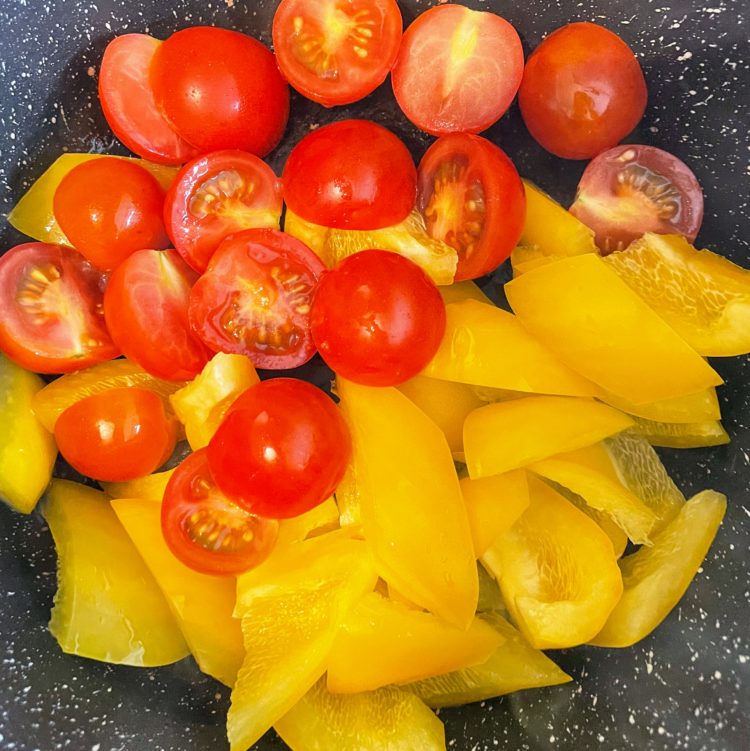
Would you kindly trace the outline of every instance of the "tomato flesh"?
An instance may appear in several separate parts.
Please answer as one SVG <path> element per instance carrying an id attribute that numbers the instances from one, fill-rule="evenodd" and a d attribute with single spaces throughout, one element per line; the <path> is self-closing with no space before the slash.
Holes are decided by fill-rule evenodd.
<path id="1" fill-rule="evenodd" d="M 273 24 L 273 40 L 280 69 L 292 86 L 306 97 L 327 106 L 339 105 L 354 102 L 370 93 L 385 80 L 396 59 L 402 35 L 402 18 L 396 0 L 318 0 L 314 3 L 304 0 L 282 0 L 275 13 Z"/>
<path id="2" fill-rule="evenodd" d="M 519 93 L 519 103 L 524 121 L 532 135 L 547 151 L 566 159 L 588 159 L 617 144 L 634 129 L 643 116 L 647 99 L 647 88 L 641 68 L 631 49 L 618 35 L 596 24 L 584 22 L 570 24 L 554 31 L 534 51 L 528 60 Z"/>
<path id="3" fill-rule="evenodd" d="M 351 451 L 351 438 L 344 420 L 333 401 L 324 392 L 307 382 L 288 378 L 279 378 L 262 382 L 248 389 L 235 401 L 208 447 L 208 458 L 212 473 L 220 489 L 249 511 L 264 517 L 280 519 L 297 516 L 318 505 L 331 495 L 343 476 Z"/>
<path id="4" fill-rule="evenodd" d="M 161 522 L 164 538 L 173 554 L 187 566 L 202 573 L 217 575 L 239 574 L 261 563 L 273 549 L 278 533 L 278 522 L 255 516 L 231 501 L 217 488 L 209 467 L 206 448 L 190 455 L 178 466 L 167 485 L 162 503 Z"/>
<path id="5" fill-rule="evenodd" d="M 223 242 L 212 258 L 204 275 L 197 282 L 190 293 L 189 316 L 192 327 L 204 343 L 214 351 L 246 355 L 260 368 L 281 369 L 296 367 L 308 361 L 315 352 L 309 324 L 312 297 L 317 281 L 325 270 L 324 264 L 309 248 L 291 236 L 276 230 L 258 229 L 237 233 Z"/>
<path id="6" fill-rule="evenodd" d="M 81 399 L 62 413 L 55 424 L 55 438 L 61 453 L 71 466 L 82 474 L 103 481 L 119 482 L 135 479 L 152 473 L 170 457 L 176 445 L 176 421 L 167 415 L 163 399 L 152 391 L 139 388 L 117 388 Z"/>
<path id="7" fill-rule="evenodd" d="M 682 234 L 692 243 L 700 230 L 704 209 L 703 192 L 694 174 L 686 164 L 672 155 L 655 147 L 640 145 L 621 145 L 600 154 L 590 162 L 583 174 L 570 212 L 595 232 L 595 240 L 603 254 L 623 249 L 647 232 L 662 234 Z"/>
<path id="8" fill-rule="evenodd" d="M 22 367 L 41 373 L 65 373 L 116 357 L 120 354 L 107 329 L 102 311 L 102 298 L 105 279 L 83 256 L 68 247 L 39 243 L 27 243 L 15 247 L 0 257 L 0 290 L 5 300 L 0 311 L 0 349 Z"/>

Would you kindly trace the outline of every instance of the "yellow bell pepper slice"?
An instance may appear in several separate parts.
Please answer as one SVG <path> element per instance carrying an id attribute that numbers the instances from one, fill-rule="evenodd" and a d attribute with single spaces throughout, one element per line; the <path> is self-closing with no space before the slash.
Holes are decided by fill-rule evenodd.
<path id="1" fill-rule="evenodd" d="M 373 690 L 388 685 L 405 683 L 458 670 L 484 662 L 503 641 L 503 637 L 479 618 L 474 618 L 467 629 L 458 628 L 447 623 L 431 613 L 421 612 L 399 602 L 394 602 L 374 592 L 364 596 L 347 616 L 336 638 L 328 663 L 327 686 L 332 693 L 354 693 Z"/>
<path id="2" fill-rule="evenodd" d="M 519 632 L 503 617 L 495 613 L 482 616 L 484 620 L 503 636 L 505 640 L 485 662 L 469 668 L 405 685 L 402 689 L 412 692 L 432 708 L 461 705 L 482 701 L 526 689 L 558 685 L 572 681 L 570 677 L 542 652 L 530 646 Z"/>
<path id="3" fill-rule="evenodd" d="M 446 330 L 437 353 L 421 374 L 434 378 L 505 390 L 578 396 L 594 396 L 597 392 L 593 385 L 564 365 L 547 349 L 524 329 L 519 320 L 512 314 L 499 308 L 471 300 L 446 305 Z"/>
<path id="4" fill-rule="evenodd" d="M 169 550 L 161 531 L 161 504 L 155 500 L 133 499 L 117 499 L 111 502 L 113 509 L 162 591 L 189 647 L 200 669 L 228 686 L 233 685 L 244 656 L 244 650 L 240 622 L 232 617 L 235 602 L 236 582 L 235 577 L 220 577 L 201 574 L 185 566 Z"/>
<path id="5" fill-rule="evenodd" d="M 511 263 L 514 277 L 518 276 L 540 266 L 559 259 L 565 256 L 545 254 L 538 246 L 518 246 L 511 252 Z"/>
<path id="6" fill-rule="evenodd" d="M 339 527 L 339 512 L 334 498 L 330 497 L 310 510 L 300 515 L 287 519 L 279 520 L 279 533 L 271 556 L 282 552 L 288 546 L 297 542 L 301 542 L 310 537 L 333 531 Z"/>
<path id="7" fill-rule="evenodd" d="M 90 160 L 104 157 L 109 155 L 85 153 L 66 153 L 57 158 L 53 164 L 37 179 L 8 215 L 8 221 L 15 229 L 41 242 L 70 245 L 54 217 L 53 208 L 54 195 L 60 183 L 67 173 L 78 165 Z M 118 156 L 117 159 L 125 159 L 142 167 L 151 173 L 165 191 L 169 188 L 179 168 L 155 164 L 139 159 Z"/>
<path id="8" fill-rule="evenodd" d="M 482 560 L 499 582 L 504 601 L 524 636 L 531 645 L 539 649 L 567 648 L 589 641 L 600 631 L 620 598 L 623 589 L 622 580 L 610 540 L 597 524 L 539 479 L 529 477 L 530 506 L 518 522 L 490 548 Z"/>
<path id="9" fill-rule="evenodd" d="M 53 435 L 39 422 L 32 409 L 34 396 L 44 387 L 44 381 L 37 375 L 25 370 L 0 353 L 0 423 L 3 427 L 0 433 L 0 498 L 17 511 L 26 514 L 31 513 L 50 481 L 57 454 L 57 448 Z"/>
<path id="10" fill-rule="evenodd" d="M 330 230 L 330 228 L 312 223 L 303 219 L 286 207 L 283 228 L 284 232 L 293 236 L 305 244 L 326 263 L 326 243 Z"/>
<path id="11" fill-rule="evenodd" d="M 625 557 L 619 562 L 625 587 L 622 598 L 610 615 L 602 630 L 591 640 L 592 644 L 607 647 L 628 647 L 644 638 L 658 626 L 680 600 L 700 567 L 715 537 L 726 510 L 726 496 L 707 489 L 685 503 L 678 514 L 664 530 L 654 537 L 652 547 L 643 547 L 633 554 Z"/>
<path id="12" fill-rule="evenodd" d="M 552 396 L 531 396 L 526 398 L 486 405 L 470 414 L 464 423 L 464 447 L 469 475 L 472 479 L 499 474 L 531 464 L 554 455 L 591 445 L 632 426 L 632 420 L 622 412 L 590 399 Z"/>
<path id="13" fill-rule="evenodd" d="M 634 416 L 653 421 L 672 423 L 693 423 L 720 420 L 721 414 L 716 389 L 710 388 L 705 390 L 684 396 L 644 404 L 636 405 L 614 395 L 603 391 L 596 396 L 606 403 Z"/>
<path id="14" fill-rule="evenodd" d="M 628 544 L 628 535 L 614 522 L 610 516 L 588 505 L 583 498 L 571 492 L 562 486 L 552 483 L 552 487 L 579 510 L 591 518 L 602 530 L 610 540 L 616 558 L 620 558 L 623 554 Z"/>
<path id="15" fill-rule="evenodd" d="M 669 448 L 693 448 L 719 446 L 730 442 L 730 438 L 726 431 L 718 420 L 713 420 L 690 423 L 672 423 L 647 420 L 640 418 L 635 418 L 634 432 L 642 436 L 653 446 Z"/>
<path id="16" fill-rule="evenodd" d="M 496 581 L 481 562 L 477 564 L 479 584 L 479 596 L 477 606 L 477 614 L 484 615 L 495 612 L 507 615 L 507 610 L 505 607 L 499 587 Z"/>
<path id="17" fill-rule="evenodd" d="M 161 502 L 168 484 L 175 470 L 171 469 L 163 472 L 154 473 L 144 477 L 122 482 L 103 482 L 99 483 L 108 496 L 113 499 L 140 499 Z"/>
<path id="18" fill-rule="evenodd" d="M 372 551 L 378 574 L 408 599 L 461 628 L 468 627 L 477 606 L 478 584 L 470 527 L 449 447 L 441 429 L 404 395 L 394 388 L 371 388 L 338 379 L 337 386 L 341 406 L 352 433 L 354 477 L 356 481 L 364 536 Z"/>
<path id="19" fill-rule="evenodd" d="M 635 404 L 640 404 L 692 394 L 723 383 L 721 377 L 666 323 L 596 254 L 584 254 L 545 265 L 518 277 L 506 285 L 506 295 L 521 323 L 568 366 L 606 390 Z"/>
<path id="20" fill-rule="evenodd" d="M 324 680 L 320 680 L 274 727 L 283 741 L 294 751 L 417 751 L 445 751 L 445 731 L 442 723 L 430 709 L 417 697 L 397 687 L 387 687 L 371 692 L 347 695 L 329 693 Z"/>
<path id="21" fill-rule="evenodd" d="M 49 627 L 64 652 L 106 662 L 142 667 L 150 667 L 172 663 L 189 655 L 189 649 L 161 591 L 103 493 L 83 485 L 63 480 L 54 480 L 41 506 L 43 515 L 53 536 L 58 555 L 58 586 Z"/>
<path id="22" fill-rule="evenodd" d="M 446 304 L 462 302 L 469 299 L 485 304 L 494 305 L 493 301 L 485 294 L 475 282 L 467 280 L 439 287 L 439 291 L 443 299 Z"/>

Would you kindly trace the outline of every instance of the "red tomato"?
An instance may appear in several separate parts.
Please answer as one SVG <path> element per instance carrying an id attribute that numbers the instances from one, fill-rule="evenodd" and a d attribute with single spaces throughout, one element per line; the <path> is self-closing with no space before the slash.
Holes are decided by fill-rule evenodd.
<path id="1" fill-rule="evenodd" d="M 259 368 L 280 369 L 297 367 L 310 359 L 315 351 L 310 332 L 309 320 L 312 297 L 318 279 L 326 269 L 323 263 L 309 248 L 292 236 L 276 230 L 256 229 L 235 234 L 221 244 L 211 260 L 205 273 L 194 286 L 190 295 L 189 315 L 191 324 L 204 343 L 214 351 L 247 355 Z"/>
<path id="2" fill-rule="evenodd" d="M 533 137 L 548 151 L 564 159 L 588 159 L 617 144 L 634 129 L 643 116 L 647 100 L 647 88 L 640 65 L 628 45 L 616 34 L 596 24 L 583 22 L 570 24 L 554 31 L 536 49 L 528 59 L 519 94 L 519 102 L 523 118 Z"/>
<path id="3" fill-rule="evenodd" d="M 513 163 L 499 147 L 479 136 L 467 134 L 452 134 L 438 139 L 427 151 L 419 166 L 417 206 L 424 216 L 429 234 L 455 248 L 459 255 L 456 281 L 479 277 L 492 271 L 508 257 L 520 238 L 525 218 L 525 195 L 522 182 Z"/>
<path id="4" fill-rule="evenodd" d="M 278 534 L 278 522 L 253 515 L 231 501 L 217 488 L 209 468 L 206 449 L 202 449 L 187 457 L 176 469 L 166 488 L 161 509 L 161 523 L 164 539 L 174 555 L 187 566 L 199 572 L 214 575 L 232 575 L 241 573 L 261 563 L 272 550 Z"/>
<path id="5" fill-rule="evenodd" d="M 143 250 L 133 254 L 112 273 L 104 297 L 104 313 L 112 337 L 126 356 L 154 376 L 168 380 L 190 380 L 199 373 L 210 358 L 209 352 L 191 330 L 188 321 L 188 303 L 191 287 L 199 277 L 174 250 L 159 251 Z"/>
<path id="6" fill-rule="evenodd" d="M 358 230 L 376 229 L 393 225 L 405 219 L 414 207 L 416 191 L 416 170 L 408 149 L 393 133 L 369 120 L 344 120 L 322 127 L 303 138 L 292 151 L 286 163 L 283 174 L 285 201 L 293 212 L 307 221 L 330 227 Z"/>
<path id="7" fill-rule="evenodd" d="M 273 54 L 260 42 L 241 33 L 213 27 L 191 27 L 175 33 L 164 42 L 155 55 L 151 72 L 151 79 L 157 103 L 168 121 L 181 136 L 201 153 L 225 149 L 240 149 L 262 156 L 272 150 L 280 141 L 287 123 L 289 108 L 289 89 L 278 70 Z"/>
<path id="8" fill-rule="evenodd" d="M 273 43 L 280 69 L 291 85 L 306 97 L 327 106 L 337 105 L 355 102 L 370 93 L 385 80 L 396 59 L 402 35 L 402 18 L 396 0 L 318 0 L 312 4 L 309 0 L 282 0 L 276 11 L 273 22 Z"/>
<path id="9" fill-rule="evenodd" d="M 406 30 L 396 64 L 392 72 L 392 84 L 397 101 L 406 116 L 419 128 L 434 135 L 461 132 L 477 133 L 486 129 L 504 114 L 513 100 L 521 82 L 524 62 L 521 41 L 514 27 L 495 13 L 475 11 L 460 5 L 448 4 L 431 8 L 419 16 Z"/>
<path id="10" fill-rule="evenodd" d="M 445 306 L 435 285 L 419 266 L 397 254 L 380 250 L 365 250 L 344 259 L 337 267 L 322 278 L 314 299 L 312 318 L 313 337 L 322 357 L 335 372 L 352 381 L 371 386 L 392 386 L 400 384 L 418 374 L 435 355 L 444 334 L 446 321 Z"/>
<path id="11" fill-rule="evenodd" d="M 24 368 L 41 373 L 65 373 L 116 357 L 120 354 L 107 331 L 102 310 L 102 294 L 105 282 L 104 276 L 75 251 L 66 247 L 41 243 L 27 243 L 15 247 L 0 257 L 0 293 L 4 297 L 0 311 L 0 350 Z"/>
<path id="12" fill-rule="evenodd" d="M 164 193 L 154 177 L 137 164 L 121 159 L 104 157 L 83 162 L 69 171 L 61 181 L 54 195 L 53 207 L 56 220 L 72 245 L 93 264 L 102 269 L 113 269 L 136 250 L 166 248 L 169 244 L 163 221 Z"/>
<path id="13" fill-rule="evenodd" d="M 195 155 L 195 150 L 172 129 L 157 107 L 150 81 L 150 72 L 153 59 L 162 42 L 144 34 L 128 34 L 114 38 L 106 47 L 99 72 L 99 98 L 106 119 L 117 138 L 129 149 L 138 155 L 153 162 L 174 165 L 183 163 Z"/>
<path id="14" fill-rule="evenodd" d="M 620 145 L 601 154 L 591 161 L 584 172 L 579 184 L 575 201 L 570 210 L 573 215 L 596 232 L 596 243 L 603 253 L 621 250 L 647 232 L 662 234 L 681 234 L 693 243 L 702 223 L 704 206 L 702 189 L 690 168 L 677 158 L 658 148 L 640 145 Z"/>
<path id="15" fill-rule="evenodd" d="M 282 206 L 281 183 L 270 168 L 259 158 L 247 152 L 229 150 L 212 153 L 198 158 L 186 165 L 174 181 L 167 195 L 164 211 L 164 218 L 168 233 L 176 248 L 191 267 L 202 273 L 221 241 L 230 234 L 254 227 L 278 227 Z"/>
<path id="16" fill-rule="evenodd" d="M 212 473 L 220 489 L 250 511 L 263 517 L 279 519 L 297 516 L 313 508 L 330 496 L 343 477 L 351 452 L 351 438 L 344 420 L 331 398 L 310 383 L 290 378 L 280 378 L 262 382 L 248 389 L 235 401 L 208 447 L 208 458 Z"/>
<path id="17" fill-rule="evenodd" d="M 55 424 L 55 438 L 60 452 L 70 465 L 80 473 L 101 481 L 122 482 L 145 476 L 155 471 L 171 456 L 176 444 L 176 422 L 167 415 L 162 398 L 150 390 L 138 388 L 116 388 L 81 399 L 63 412 Z"/>

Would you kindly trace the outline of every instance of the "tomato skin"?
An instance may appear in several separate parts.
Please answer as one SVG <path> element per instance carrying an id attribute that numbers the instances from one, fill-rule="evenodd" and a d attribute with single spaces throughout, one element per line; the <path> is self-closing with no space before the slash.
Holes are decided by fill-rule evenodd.
<path id="1" fill-rule="evenodd" d="M 61 453 L 71 466 L 81 473 L 98 480 L 116 482 L 131 480 L 152 473 L 170 457 L 176 445 L 176 421 L 165 412 L 164 401 L 152 391 L 138 388 L 117 388 L 87 397 L 75 403 L 62 413 L 55 424 L 55 438 Z"/>
<path id="2" fill-rule="evenodd" d="M 275 13 L 273 23 L 273 43 L 281 72 L 294 88 L 306 97 L 327 107 L 355 102 L 369 94 L 385 80 L 396 59 L 402 35 L 402 18 L 396 0 L 320 0 L 314 4 L 306 0 L 282 0 Z M 346 34 L 342 36 L 340 28 L 349 26 Z"/>
<path id="3" fill-rule="evenodd" d="M 133 254 L 112 273 L 104 297 L 104 314 L 112 337 L 126 356 L 152 375 L 167 380 L 190 380 L 199 373 L 210 358 L 210 353 L 190 329 L 187 310 L 190 291 L 198 276 L 182 259 L 176 251 L 141 250 Z"/>
<path id="4" fill-rule="evenodd" d="M 217 487 L 209 467 L 206 448 L 191 454 L 177 467 L 166 488 L 161 507 L 161 525 L 165 541 L 174 555 L 187 566 L 202 573 L 220 576 L 239 574 L 261 563 L 273 549 L 278 533 L 278 522 L 253 515 L 229 500 Z"/>
<path id="5" fill-rule="evenodd" d="M 405 31 L 398 58 L 392 72 L 392 85 L 397 102 L 408 119 L 425 132 L 435 135 L 443 135 L 454 132 L 478 133 L 488 128 L 506 112 L 517 92 L 523 75 L 524 58 L 521 41 L 514 27 L 502 17 L 490 12 L 475 11 L 458 4 L 436 5 L 421 14 Z"/>
<path id="6" fill-rule="evenodd" d="M 570 159 L 588 159 L 617 144 L 634 129 L 643 116 L 647 100 L 647 89 L 642 70 L 631 49 L 618 35 L 594 23 L 583 22 L 570 24 L 554 31 L 537 47 L 528 59 L 519 94 L 519 103 L 524 121 L 532 135 L 546 150 L 560 157 Z"/>
<path id="7" fill-rule="evenodd" d="M 284 369 L 296 367 L 308 361 L 315 353 L 309 321 L 313 293 L 318 280 L 325 270 L 323 262 L 306 246 L 295 238 L 277 230 L 253 229 L 232 235 L 219 246 L 202 277 L 197 281 L 190 294 L 189 317 L 193 329 L 205 344 L 214 351 L 248 356 L 257 368 Z"/>
<path id="8" fill-rule="evenodd" d="M 157 249 L 168 247 L 169 241 L 163 223 L 164 194 L 154 177 L 141 167 L 125 160 L 105 157 L 84 162 L 73 168 L 61 181 L 54 195 L 53 206 L 55 218 L 72 245 L 94 265 L 105 270 L 114 268 L 133 252 L 144 248 Z"/>
<path id="9" fill-rule="evenodd" d="M 146 34 L 127 34 L 115 38 L 107 44 L 100 67 L 98 88 L 100 101 L 105 118 L 116 136 L 127 148 L 143 158 L 160 164 L 175 165 L 183 163 L 195 155 L 195 149 L 174 132 L 158 109 L 150 81 L 150 70 L 153 59 L 162 42 Z"/>
<path id="10" fill-rule="evenodd" d="M 40 373 L 67 373 L 116 357 L 121 353 L 110 337 L 101 308 L 105 277 L 77 252 L 69 247 L 32 242 L 14 247 L 0 257 L 0 291 L 5 299 L 0 311 L 0 350 L 22 367 Z"/>
<path id="11" fill-rule="evenodd" d="M 196 26 L 176 32 L 165 41 L 155 55 L 151 71 L 151 81 L 158 106 L 177 133 L 201 153 L 226 149 L 241 149 L 263 157 L 281 141 L 289 113 L 289 89 L 278 70 L 273 54 L 258 40 L 241 33 L 218 28 Z"/>
<path id="12" fill-rule="evenodd" d="M 446 322 L 445 306 L 435 285 L 418 265 L 397 254 L 380 250 L 365 250 L 344 259 L 337 267 L 322 278 L 313 302 L 312 325 L 313 337 L 324 361 L 338 374 L 349 380 L 368 386 L 392 386 L 400 384 L 418 374 L 430 361 L 440 345 Z"/>
<path id="13" fill-rule="evenodd" d="M 290 154 L 283 171 L 285 201 L 293 212 L 307 221 L 329 227 L 364 230 L 381 228 L 396 224 L 406 218 L 414 206 L 416 194 L 416 169 L 408 149 L 392 132 L 373 122 L 365 120 L 344 120 L 318 128 L 300 141 Z"/>
<path id="14" fill-rule="evenodd" d="M 184 166 L 168 191 L 164 207 L 164 219 L 168 234 L 179 253 L 190 266 L 200 273 L 204 272 L 211 257 L 221 242 L 230 234 L 253 227 L 278 227 L 282 206 L 281 182 L 269 167 L 255 155 L 238 150 L 225 150 L 201 156 Z"/>
<path id="15" fill-rule="evenodd" d="M 278 378 L 261 382 L 247 390 L 235 401 L 208 447 L 208 458 L 212 473 L 220 489 L 249 511 L 263 517 L 281 519 L 297 516 L 313 508 L 330 496 L 343 477 L 351 452 L 351 438 L 344 420 L 333 401 L 324 392 L 307 382 L 289 378 Z"/>
<path id="16" fill-rule="evenodd" d="M 419 164 L 417 206 L 426 219 L 427 230 L 431 236 L 444 241 L 458 250 L 459 259 L 455 280 L 460 281 L 480 277 L 494 270 L 508 257 L 520 238 L 523 229 L 526 211 L 526 202 L 523 184 L 513 163 L 502 149 L 481 136 L 457 133 L 441 137 L 430 146 Z M 481 207 L 473 210 L 469 207 L 474 205 Z"/>

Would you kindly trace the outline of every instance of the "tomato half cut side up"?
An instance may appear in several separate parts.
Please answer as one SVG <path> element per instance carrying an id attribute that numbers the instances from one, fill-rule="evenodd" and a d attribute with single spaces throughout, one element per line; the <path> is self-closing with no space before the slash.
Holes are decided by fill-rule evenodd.
<path id="1" fill-rule="evenodd" d="M 105 49 L 99 73 L 99 98 L 106 119 L 117 138 L 129 149 L 138 155 L 153 162 L 171 165 L 181 164 L 196 155 L 196 150 L 172 129 L 158 109 L 150 81 L 151 63 L 162 42 L 146 34 L 127 34 L 113 39 Z"/>
<path id="2" fill-rule="evenodd" d="M 475 11 L 457 4 L 435 6 L 418 16 L 405 32 L 398 58 L 392 72 L 393 90 L 398 103 L 407 118 L 424 131 L 436 135 L 458 132 L 478 133 L 488 128 L 506 112 L 517 92 L 522 80 L 524 64 L 522 44 L 514 27 L 503 18 L 491 12 Z"/>
<path id="3" fill-rule="evenodd" d="M 278 228 L 282 209 L 282 196 L 281 183 L 271 169 L 259 158 L 247 152 L 232 150 L 224 150 L 199 157 L 189 163 L 181 170 L 167 194 L 164 209 L 164 218 L 168 233 L 175 247 L 189 265 L 200 273 L 204 271 L 211 257 L 223 239 L 236 232 L 252 228 Z"/>
<path id="4" fill-rule="evenodd" d="M 295 238 L 277 230 L 253 229 L 232 235 L 220 245 L 207 268 L 190 293 L 189 316 L 192 327 L 205 344 L 214 351 L 248 356 L 258 368 L 283 369 L 296 367 L 308 361 L 316 353 L 310 330 L 310 316 L 312 297 L 318 280 L 325 270 L 324 264 L 309 248 Z"/>
<path id="5" fill-rule="evenodd" d="M 587 166 L 579 183 L 575 200 L 569 211 L 595 232 L 595 240 L 602 253 L 606 254 L 623 249 L 647 232 L 662 234 L 681 234 L 692 244 L 701 227 L 704 210 L 703 192 L 694 174 L 687 165 L 676 157 L 656 147 L 626 144 L 615 147 L 594 158 Z"/>
<path id="6" fill-rule="evenodd" d="M 187 457 L 176 469 L 166 488 L 161 509 L 161 522 L 164 538 L 172 553 L 185 565 L 199 572 L 214 575 L 234 575 L 255 567 L 267 557 L 273 548 L 278 534 L 278 521 L 257 517 L 234 503 L 217 488 L 209 467 L 206 449 L 202 449 Z"/>
<path id="7" fill-rule="evenodd" d="M 417 206 L 424 217 L 429 235 L 455 248 L 459 256 L 455 281 L 476 278 L 492 271 L 509 256 L 520 237 L 524 225 L 526 205 L 523 185 L 516 169 L 509 157 L 497 146 L 480 136 L 468 134 L 452 134 L 438 139 L 426 152 L 419 166 Z"/>
<path id="8" fill-rule="evenodd" d="M 102 300 L 105 277 L 78 253 L 66 247 L 41 243 L 27 243 L 15 247 L 0 257 L 0 293 L 5 297 L 0 314 L 0 350 L 24 368 L 41 373 L 66 373 L 117 357 L 121 352 L 113 342 L 107 329 L 102 311 Z"/>
<path id="9" fill-rule="evenodd" d="M 396 59 L 402 35 L 402 17 L 396 0 L 318 0 L 312 3 L 307 0 L 282 0 L 276 11 L 273 22 L 273 43 L 280 69 L 293 88 L 308 98 L 326 106 L 340 105 L 355 102 L 370 93 L 385 80 Z"/>
<path id="10" fill-rule="evenodd" d="M 104 313 L 112 337 L 126 356 L 152 375 L 167 380 L 188 380 L 198 375 L 210 358 L 210 354 L 191 330 L 188 321 L 188 303 L 190 291 L 198 276 L 182 259 L 176 251 L 141 250 L 133 254 L 115 269 L 110 278 L 104 297 Z"/>

